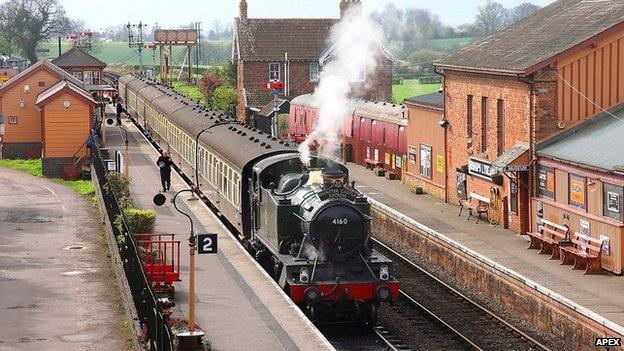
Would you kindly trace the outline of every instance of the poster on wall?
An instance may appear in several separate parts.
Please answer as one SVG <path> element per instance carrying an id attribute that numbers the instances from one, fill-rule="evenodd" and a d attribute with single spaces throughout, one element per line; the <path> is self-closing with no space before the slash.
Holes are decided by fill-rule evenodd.
<path id="1" fill-rule="evenodd" d="M 555 180 L 554 169 L 549 167 L 541 166 L 540 165 L 538 177 L 539 181 L 539 185 L 538 189 L 540 195 L 553 199 L 554 199 L 555 185 Z"/>
<path id="2" fill-rule="evenodd" d="M 391 155 L 389 153 L 385 153 L 385 161 L 384 159 L 385 164 L 390 165 L 391 165 Z"/>
<path id="3" fill-rule="evenodd" d="M 395 164 L 396 168 L 402 168 L 402 157 L 398 155 L 395 155 Z"/>
<path id="4" fill-rule="evenodd" d="M 608 192 L 607 195 L 608 206 L 608 210 L 615 213 L 620 213 L 620 195 L 617 193 L 612 192 Z"/>
<path id="5" fill-rule="evenodd" d="M 580 219 L 579 222 L 579 229 L 580 227 L 579 234 L 581 234 L 590 237 L 591 237 L 591 231 L 590 222 L 586 220 L 582 219 Z"/>
<path id="6" fill-rule="evenodd" d="M 580 208 L 585 209 L 585 201 L 586 179 L 582 177 L 570 174 L 569 183 L 569 204 Z"/>
<path id="7" fill-rule="evenodd" d="M 380 150 L 376 149 L 374 151 L 374 158 L 375 162 L 378 162 L 379 160 L 379 151 Z"/>
<path id="8" fill-rule="evenodd" d="M 444 155 L 437 155 L 436 158 L 436 171 L 440 173 L 444 173 L 445 164 Z"/>
<path id="9" fill-rule="evenodd" d="M 602 254 L 606 255 L 610 255 L 610 239 L 608 236 L 600 235 L 600 239 L 602 242 L 602 246 L 601 250 Z"/>
<path id="10" fill-rule="evenodd" d="M 411 146 L 409 146 L 408 149 L 408 162 L 415 165 L 416 164 L 417 150 L 415 147 Z"/>
<path id="11" fill-rule="evenodd" d="M 370 146 L 367 146 L 366 149 L 366 159 L 370 159 Z"/>

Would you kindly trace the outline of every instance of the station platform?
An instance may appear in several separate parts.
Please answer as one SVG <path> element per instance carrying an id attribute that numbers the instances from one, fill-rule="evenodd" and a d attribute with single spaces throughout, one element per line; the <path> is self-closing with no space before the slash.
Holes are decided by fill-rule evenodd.
<path id="1" fill-rule="evenodd" d="M 201 201 L 187 201 L 189 193 L 182 193 L 177 200 L 178 207 L 185 211 L 190 209 L 195 226 L 195 233 L 218 233 L 218 255 L 196 255 L 195 294 L 197 324 L 206 331 L 206 337 L 210 340 L 213 350 L 333 350 L 332 346 L 281 290 L 277 285 L 247 253 L 235 238 L 231 236 L 214 215 Z M 122 123 L 129 133 L 131 192 L 137 207 L 152 209 L 157 212 L 156 233 L 176 233 L 176 240 L 181 240 L 181 282 L 175 284 L 175 310 L 173 317 L 187 317 L 188 305 L 188 276 L 189 262 L 187 240 L 190 228 L 188 219 L 177 212 L 169 201 L 176 191 L 189 188 L 176 173 L 172 172 L 172 191 L 167 193 L 168 201 L 164 207 L 156 207 L 151 201 L 161 188 L 159 171 L 155 164 L 159 154 L 144 138 L 140 132 L 125 116 Z M 106 126 L 105 145 L 109 150 L 123 150 L 123 133 L 117 126 Z"/>
<path id="2" fill-rule="evenodd" d="M 536 250 L 527 250 L 529 238 L 505 229 L 500 226 L 493 227 L 486 221 L 480 221 L 477 225 L 474 220 L 466 221 L 467 213 L 459 217 L 459 207 L 447 204 L 442 200 L 427 194 L 419 195 L 413 194 L 408 187 L 395 180 L 388 180 L 359 165 L 349 163 L 350 179 L 356 181 L 356 188 L 374 200 L 387 206 L 465 247 L 566 298 L 616 324 L 622 328 L 624 324 L 624 277 L 606 273 L 602 275 L 583 275 L 582 271 L 574 270 L 548 259 L 548 255 L 539 255 Z"/>

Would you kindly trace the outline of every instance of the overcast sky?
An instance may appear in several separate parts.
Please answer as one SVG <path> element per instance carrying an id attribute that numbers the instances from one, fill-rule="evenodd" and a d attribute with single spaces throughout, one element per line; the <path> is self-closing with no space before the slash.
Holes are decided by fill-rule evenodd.
<path id="1" fill-rule="evenodd" d="M 175 27 L 193 22 L 203 22 L 204 26 L 218 20 L 228 23 L 238 16 L 238 0 L 108 0 L 104 2 L 100 0 L 60 0 L 65 6 L 70 17 L 84 20 L 90 29 L 95 30 L 117 24 L 142 21 L 151 25 L 158 22 L 161 27 Z M 339 0 L 247 0 L 249 7 L 249 17 L 314 17 L 318 18 L 337 17 L 339 13 L 338 6 Z M 380 10 L 389 2 L 400 8 L 411 7 L 426 8 L 439 15 L 444 23 L 454 25 L 473 22 L 478 7 L 487 0 L 362 0 L 365 13 Z M 497 0 L 508 8 L 527 1 L 543 6 L 553 2 L 555 0 Z"/>

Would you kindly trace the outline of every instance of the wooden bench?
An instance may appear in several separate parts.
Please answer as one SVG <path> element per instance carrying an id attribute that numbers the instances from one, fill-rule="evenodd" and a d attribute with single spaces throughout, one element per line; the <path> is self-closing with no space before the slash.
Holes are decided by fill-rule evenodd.
<path id="1" fill-rule="evenodd" d="M 574 236 L 572 240 L 572 245 L 560 247 L 561 251 L 561 264 L 566 265 L 572 264 L 574 269 L 585 269 L 584 274 L 602 274 L 601 257 L 603 241 L 601 240 L 577 233 L 574 233 Z"/>
<path id="2" fill-rule="evenodd" d="M 476 223 L 478 223 L 481 218 L 481 215 L 485 214 L 487 219 L 490 200 L 488 197 L 484 196 L 471 192 L 469 195 L 468 199 L 459 199 L 460 211 L 458 215 L 460 217 L 465 207 L 469 210 L 469 214 L 466 220 L 470 220 L 471 216 L 473 215 L 473 211 L 477 213 L 477 218 Z"/>
<path id="3" fill-rule="evenodd" d="M 541 224 L 538 225 L 538 232 L 529 232 L 525 233 L 530 236 L 531 242 L 527 249 L 540 249 L 540 254 L 551 254 L 550 260 L 560 260 L 560 252 L 559 248 L 561 240 L 565 238 L 569 238 L 569 228 L 565 225 L 561 225 L 545 219 L 541 219 Z"/>
<path id="4" fill-rule="evenodd" d="M 365 159 L 366 167 L 368 169 L 374 170 L 377 167 L 383 167 L 383 162 L 374 160 L 375 159 Z"/>

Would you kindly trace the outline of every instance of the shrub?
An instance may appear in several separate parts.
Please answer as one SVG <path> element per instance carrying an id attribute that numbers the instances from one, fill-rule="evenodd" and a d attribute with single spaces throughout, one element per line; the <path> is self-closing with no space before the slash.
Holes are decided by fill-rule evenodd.
<path id="1" fill-rule="evenodd" d="M 156 214 L 153 210 L 145 209 L 139 209 L 129 208 L 124 211 L 124 216 L 130 233 L 134 234 L 151 233 L 154 231 L 156 218 Z"/>
<path id="2" fill-rule="evenodd" d="M 215 75 L 205 74 L 201 78 L 201 83 L 200 81 L 199 89 L 203 96 L 206 102 L 211 103 L 212 99 L 213 92 L 220 86 L 224 83 L 224 80 Z"/>
<path id="3" fill-rule="evenodd" d="M 228 110 L 230 105 L 236 103 L 237 93 L 236 89 L 232 87 L 228 86 L 220 86 L 214 90 L 211 100 L 211 104 L 212 108 L 217 109 L 224 111 Z"/>
<path id="4" fill-rule="evenodd" d="M 130 195 L 129 187 L 130 179 L 124 175 L 120 173 L 115 172 L 111 172 L 106 175 L 107 180 L 106 189 L 108 191 L 113 191 L 118 200 L 121 202 L 121 199 Z"/>

